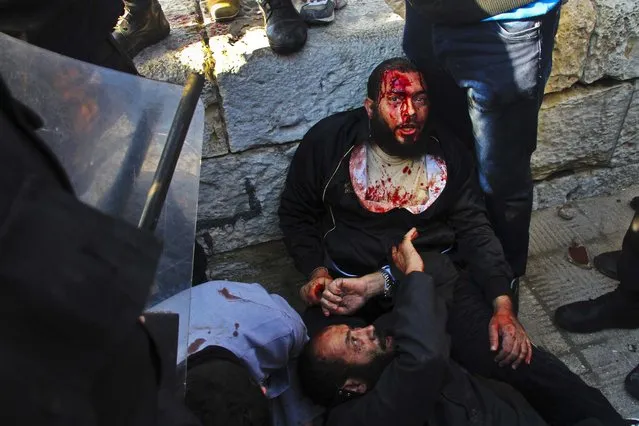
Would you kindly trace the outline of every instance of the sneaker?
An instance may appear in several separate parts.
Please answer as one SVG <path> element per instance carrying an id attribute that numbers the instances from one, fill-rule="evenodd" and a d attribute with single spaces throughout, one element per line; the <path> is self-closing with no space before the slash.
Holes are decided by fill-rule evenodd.
<path id="1" fill-rule="evenodd" d="M 602 274 L 606 276 L 615 280 L 618 280 L 617 269 L 617 263 L 621 255 L 621 250 L 617 251 L 614 251 L 602 253 L 594 257 L 593 262 L 595 269 Z"/>
<path id="2" fill-rule="evenodd" d="M 211 14 L 212 19 L 217 22 L 222 22 L 231 20 L 237 16 L 240 10 L 240 4 L 239 0 L 207 0 L 207 5 Z"/>
<path id="3" fill-rule="evenodd" d="M 125 13 L 119 20 L 112 35 L 114 38 L 125 51 L 130 58 L 134 57 L 143 49 L 158 42 L 167 37 L 170 31 L 170 27 L 160 5 L 157 0 L 151 0 L 146 7 L 141 7 L 136 5 L 136 1 L 125 1 Z"/>
<path id="4" fill-rule="evenodd" d="M 257 0 L 264 17 L 267 37 L 271 48 L 275 53 L 282 54 L 290 54 L 298 51 L 304 46 L 307 36 L 307 27 L 290 0 Z"/>
<path id="5" fill-rule="evenodd" d="M 310 24 L 325 24 L 334 21 L 336 5 L 334 0 L 304 0 L 300 10 L 300 15 L 304 21 Z"/>
<path id="6" fill-rule="evenodd" d="M 581 301 L 561 306 L 555 311 L 555 323 L 560 327 L 568 331 L 579 333 L 589 333 L 611 328 L 626 329 L 639 328 L 639 300 L 632 295 L 617 289 L 596 298 L 586 301 Z"/>

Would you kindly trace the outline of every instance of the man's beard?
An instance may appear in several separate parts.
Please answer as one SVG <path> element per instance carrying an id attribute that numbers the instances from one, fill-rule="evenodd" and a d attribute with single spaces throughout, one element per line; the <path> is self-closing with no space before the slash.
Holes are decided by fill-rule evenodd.
<path id="1" fill-rule="evenodd" d="M 357 378 L 363 381 L 367 384 L 368 389 L 372 389 L 372 388 L 380 377 L 385 369 L 395 356 L 394 350 L 387 350 L 386 343 L 386 338 L 389 334 L 386 332 L 380 332 L 376 328 L 375 333 L 380 343 L 380 346 L 383 352 L 377 353 L 369 363 L 364 365 L 351 365 L 347 367 L 347 377 L 352 377 Z"/>
<path id="2" fill-rule="evenodd" d="M 374 108 L 372 117 L 370 121 L 371 142 L 379 146 L 385 153 L 394 157 L 409 159 L 419 158 L 425 155 L 427 151 L 427 144 L 430 137 L 430 125 L 427 120 L 417 139 L 413 140 L 414 136 L 406 137 L 404 143 L 400 143 L 395 136 L 394 130 L 389 127 L 380 116 L 377 108 Z"/>

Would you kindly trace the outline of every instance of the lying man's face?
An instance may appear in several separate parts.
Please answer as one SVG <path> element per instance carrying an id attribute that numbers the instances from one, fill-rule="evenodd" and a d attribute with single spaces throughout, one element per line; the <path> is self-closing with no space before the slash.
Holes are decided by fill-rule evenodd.
<path id="1" fill-rule="evenodd" d="M 371 121 L 371 130 L 373 141 L 377 144 L 386 152 L 391 155 L 408 158 L 423 155 L 424 151 L 422 136 L 428 118 L 429 104 L 423 79 L 420 73 L 411 71 L 405 72 L 390 69 L 384 72 L 380 84 L 379 96 L 376 100 L 366 99 L 366 105 Z"/>
<path id="2" fill-rule="evenodd" d="M 379 357 L 392 353 L 392 337 L 377 331 L 373 325 L 361 328 L 352 328 L 347 325 L 336 325 L 328 327 L 317 336 L 315 342 L 315 346 L 317 355 L 328 359 L 340 359 L 348 365 L 365 365 L 369 364 Z"/>
<path id="3" fill-rule="evenodd" d="M 328 406 L 335 402 L 338 397 L 344 398 L 346 394 L 363 394 L 372 388 L 394 356 L 394 345 L 393 338 L 385 333 L 377 331 L 374 326 L 356 327 L 342 324 L 326 327 L 310 340 L 300 357 L 298 364 L 300 381 L 304 390 L 311 399 L 318 404 Z"/>

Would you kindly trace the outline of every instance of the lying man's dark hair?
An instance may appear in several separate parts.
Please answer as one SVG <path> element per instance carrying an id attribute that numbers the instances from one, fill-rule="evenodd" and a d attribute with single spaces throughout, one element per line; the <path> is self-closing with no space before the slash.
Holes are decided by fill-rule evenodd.
<path id="1" fill-rule="evenodd" d="M 187 377 L 185 403 L 201 422 L 203 426 L 266 426 L 271 425 L 271 419 L 268 401 L 246 367 L 230 361 L 221 359 L 213 359 L 196 366 L 189 370 Z"/>
<path id="2" fill-rule="evenodd" d="M 420 72 L 416 65 L 406 58 L 402 57 L 394 57 L 386 60 L 382 62 L 374 69 L 369 77 L 367 85 L 367 97 L 377 103 L 380 92 L 382 78 L 385 72 L 392 70 L 402 72 Z"/>
<path id="3" fill-rule="evenodd" d="M 317 355 L 315 345 L 318 339 L 313 339 L 307 343 L 298 359 L 298 373 L 301 386 L 305 393 L 314 403 L 325 407 L 329 407 L 335 403 L 337 396 L 342 385 L 348 377 L 348 366 L 342 359 L 329 359 Z"/>

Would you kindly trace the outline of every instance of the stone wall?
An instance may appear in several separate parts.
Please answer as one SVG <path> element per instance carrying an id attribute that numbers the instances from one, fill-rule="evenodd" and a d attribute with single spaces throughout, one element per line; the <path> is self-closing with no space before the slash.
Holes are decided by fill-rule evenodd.
<path id="1" fill-rule="evenodd" d="M 299 54 L 279 58 L 269 50 L 259 15 L 253 3 L 243 4 L 243 17 L 227 25 L 210 23 L 205 5 L 192 0 L 161 0 L 173 28 L 171 36 L 164 42 L 143 52 L 135 61 L 146 76 L 182 83 L 188 69 L 208 69 L 215 62 L 215 74 L 207 85 L 203 98 L 206 108 L 207 127 L 203 154 L 198 227 L 200 237 L 213 252 L 225 251 L 279 238 L 276 211 L 288 164 L 302 135 L 318 120 L 332 113 L 361 105 L 366 77 L 375 65 L 383 59 L 401 54 L 402 19 L 382 0 L 351 0 L 346 8 L 337 12 L 335 22 L 329 26 L 310 29 L 306 46 Z M 553 58 L 554 64 L 540 116 L 538 148 L 533 158 L 536 208 L 543 208 L 575 199 L 610 193 L 639 181 L 639 3 L 635 0 L 570 0 L 564 5 Z M 400 13 L 402 8 L 388 0 Z"/>

